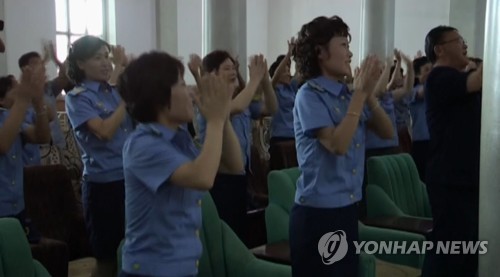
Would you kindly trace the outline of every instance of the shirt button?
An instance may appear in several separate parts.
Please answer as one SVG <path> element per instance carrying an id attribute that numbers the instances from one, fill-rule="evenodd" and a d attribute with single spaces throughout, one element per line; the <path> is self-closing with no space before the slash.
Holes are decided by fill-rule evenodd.
<path id="1" fill-rule="evenodd" d="M 359 148 L 360 146 L 359 142 L 358 144 L 357 142 L 356 147 Z"/>
<path id="2" fill-rule="evenodd" d="M 139 270 L 140 268 L 140 264 L 136 263 L 134 264 L 133 265 L 133 269 L 135 270 Z"/>
<path id="3" fill-rule="evenodd" d="M 12 159 L 16 159 L 16 155 L 14 155 L 13 154 Z"/>
<path id="4" fill-rule="evenodd" d="M 353 169 L 352 172 L 354 176 L 356 173 L 356 169 Z"/>
<path id="5" fill-rule="evenodd" d="M 352 194 L 350 194 L 350 198 L 353 199 L 354 199 L 354 195 Z"/>
<path id="6" fill-rule="evenodd" d="M 299 200 L 300 203 L 304 203 L 305 202 L 304 198 L 301 197 Z"/>
<path id="7" fill-rule="evenodd" d="M 196 266 L 198 269 L 199 265 L 199 260 L 196 260 Z"/>
<path id="8" fill-rule="evenodd" d="M 10 184 L 15 185 L 15 180 L 12 180 L 12 183 Z"/>
<path id="9" fill-rule="evenodd" d="M 198 206 L 201 206 L 202 204 L 202 200 L 201 199 L 197 201 Z"/>
<path id="10" fill-rule="evenodd" d="M 124 132 L 127 132 L 128 131 L 127 128 L 124 128 Z"/>
<path id="11" fill-rule="evenodd" d="M 341 100 L 344 100 L 346 98 L 343 96 L 341 96 Z"/>

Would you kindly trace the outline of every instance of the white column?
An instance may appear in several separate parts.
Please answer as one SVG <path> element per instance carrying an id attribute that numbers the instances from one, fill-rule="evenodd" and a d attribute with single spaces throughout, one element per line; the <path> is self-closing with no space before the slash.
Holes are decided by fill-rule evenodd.
<path id="1" fill-rule="evenodd" d="M 239 57 L 240 69 L 243 77 L 246 77 L 247 52 L 246 49 L 246 0 L 206 0 L 207 6 L 205 19 L 207 35 L 207 53 L 216 50 L 227 50 L 231 55 Z"/>
<path id="2" fill-rule="evenodd" d="M 178 17 L 177 0 L 156 0 L 156 7 L 157 45 L 158 49 L 165 51 L 174 56 L 178 55 L 178 49 L 177 45 L 178 41 Z"/>
<path id="3" fill-rule="evenodd" d="M 382 59 L 391 55 L 392 55 L 394 48 L 394 32 L 395 10 L 395 0 L 362 0 L 361 33 L 361 40 L 360 59 L 364 59 L 369 54 L 376 54 Z"/>
<path id="4" fill-rule="evenodd" d="M 498 258 L 500 255 L 500 220 L 499 213 L 500 207 L 499 203 L 500 195 L 500 171 L 498 167 L 500 163 L 500 110 L 498 107 L 500 101 L 500 53 L 498 50 L 500 46 L 500 26 L 498 23 L 500 19 L 500 1 L 494 0 L 487 0 L 484 48 L 483 92 L 482 107 L 480 178 L 479 231 L 479 240 L 488 240 L 488 252 L 484 255 L 480 255 L 479 260 L 479 276 L 496 276 L 498 271 Z"/>

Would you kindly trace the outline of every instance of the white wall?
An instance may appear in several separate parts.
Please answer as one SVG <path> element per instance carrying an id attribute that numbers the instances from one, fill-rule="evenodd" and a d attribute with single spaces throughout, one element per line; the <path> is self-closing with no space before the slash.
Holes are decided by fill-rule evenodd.
<path id="1" fill-rule="evenodd" d="M 395 47 L 401 50 L 412 57 L 420 50 L 425 54 L 424 48 L 425 42 L 425 37 L 431 29 L 439 25 L 449 25 L 450 15 L 450 0 L 421 0 L 417 1 L 411 0 L 397 0 L 395 10 L 396 14 L 395 19 Z"/>
<path id="2" fill-rule="evenodd" d="M 23 54 L 30 51 L 42 51 L 41 43 L 43 39 L 55 41 L 55 29 L 56 23 L 55 0 L 2 0 L 4 5 L 5 37 L 6 51 L 5 55 L 6 59 L 6 68 L 5 73 L 19 75 L 18 58 Z M 128 53 L 137 55 L 156 48 L 156 23 L 155 0 L 116 0 L 115 5 L 115 11 L 111 11 L 114 15 L 116 19 L 116 33 L 111 35 L 116 37 L 116 42 L 123 45 Z M 48 71 L 49 77 L 54 77 L 56 73 L 55 65 L 49 64 Z"/>
<path id="3" fill-rule="evenodd" d="M 157 48 L 156 31 L 156 4 L 155 0 L 115 0 L 116 35 L 116 43 L 124 46 L 128 54 L 139 55 Z"/>
<path id="4" fill-rule="evenodd" d="M 287 42 L 292 36 L 296 36 L 303 24 L 304 24 L 319 16 L 331 16 L 338 15 L 349 25 L 352 38 L 350 47 L 353 54 L 352 66 L 358 64 L 359 56 L 361 23 L 360 19 L 361 13 L 361 0 L 316 0 L 312 1 L 294 0 L 268 0 L 268 20 L 269 26 L 268 31 L 268 53 L 269 59 L 275 59 L 278 55 L 283 54 L 287 51 Z"/>
<path id="5" fill-rule="evenodd" d="M 202 1 L 198 0 L 178 0 L 177 3 L 177 54 L 182 60 L 186 66 L 189 59 L 189 54 L 195 53 L 201 56 L 202 54 Z M 185 79 L 186 83 L 191 84 L 195 84 L 194 80 L 189 72 L 186 70 Z"/>
<path id="6" fill-rule="evenodd" d="M 7 65 L 6 72 L 18 76 L 20 72 L 18 65 L 18 60 L 21 55 L 27 52 L 34 51 L 42 52 L 42 40 L 55 40 L 55 0 L 4 0 L 5 22 L 5 40 Z M 52 64 L 48 69 L 48 75 L 51 77 L 55 75 L 56 69 Z"/>

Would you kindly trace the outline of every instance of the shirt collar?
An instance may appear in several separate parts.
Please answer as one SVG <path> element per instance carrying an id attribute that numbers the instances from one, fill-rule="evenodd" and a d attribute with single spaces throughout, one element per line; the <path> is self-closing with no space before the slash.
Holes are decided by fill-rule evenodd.
<path id="1" fill-rule="evenodd" d="M 323 76 L 320 76 L 315 78 L 308 81 L 308 84 L 314 88 L 320 91 L 325 91 L 337 96 L 343 91 L 347 91 L 347 89 L 346 85 L 337 81 L 327 78 Z"/>
<path id="2" fill-rule="evenodd" d="M 81 84 L 81 86 L 93 91 L 96 92 L 107 91 L 105 90 L 111 91 L 112 89 L 112 88 L 108 83 L 96 82 L 97 81 L 84 80 Z"/>
<path id="3" fill-rule="evenodd" d="M 137 129 L 145 131 L 145 132 L 154 134 L 156 136 L 162 137 L 169 141 L 171 141 L 182 127 L 179 127 L 179 130 L 174 130 L 163 125 L 159 123 L 142 123 L 137 126 Z"/>

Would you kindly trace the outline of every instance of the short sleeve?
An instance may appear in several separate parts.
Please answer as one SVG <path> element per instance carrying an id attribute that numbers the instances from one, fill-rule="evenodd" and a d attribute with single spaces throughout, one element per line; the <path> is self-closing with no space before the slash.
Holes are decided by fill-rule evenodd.
<path id="1" fill-rule="evenodd" d="M 339 122 L 339 118 L 333 119 L 327 105 L 320 95 L 320 93 L 326 94 L 326 92 L 319 92 L 305 88 L 301 88 L 296 96 L 294 110 L 295 110 L 294 114 L 297 118 L 293 120 L 298 120 L 305 135 L 309 137 L 314 137 L 317 130 L 327 127 L 335 127 Z"/>
<path id="2" fill-rule="evenodd" d="M 163 141 L 155 143 L 144 143 L 142 142 L 148 138 L 140 138 L 129 147 L 125 146 L 123 156 L 124 154 L 124 165 L 125 177 L 129 174 L 153 192 L 157 191 L 161 185 L 165 183 L 179 167 L 191 161 L 191 159 L 179 151 L 176 147 L 169 143 Z"/>
<path id="3" fill-rule="evenodd" d="M 472 72 L 463 72 L 450 68 L 435 68 L 430 74 L 427 80 L 425 87 L 426 98 L 428 94 L 432 94 L 432 97 L 439 102 L 445 102 L 459 98 L 467 95 L 467 81 L 468 75 Z"/>
<path id="4" fill-rule="evenodd" d="M 66 104 L 66 109 L 68 117 L 73 128 L 76 129 L 80 128 L 83 124 L 92 119 L 100 117 L 97 108 L 93 104 L 91 99 L 87 96 L 83 94 L 74 95 L 68 94 L 65 100 Z"/>
<path id="5" fill-rule="evenodd" d="M 262 101 L 252 101 L 249 106 L 249 108 L 250 114 L 252 119 L 257 119 L 262 115 L 262 111 L 263 105 Z"/>

